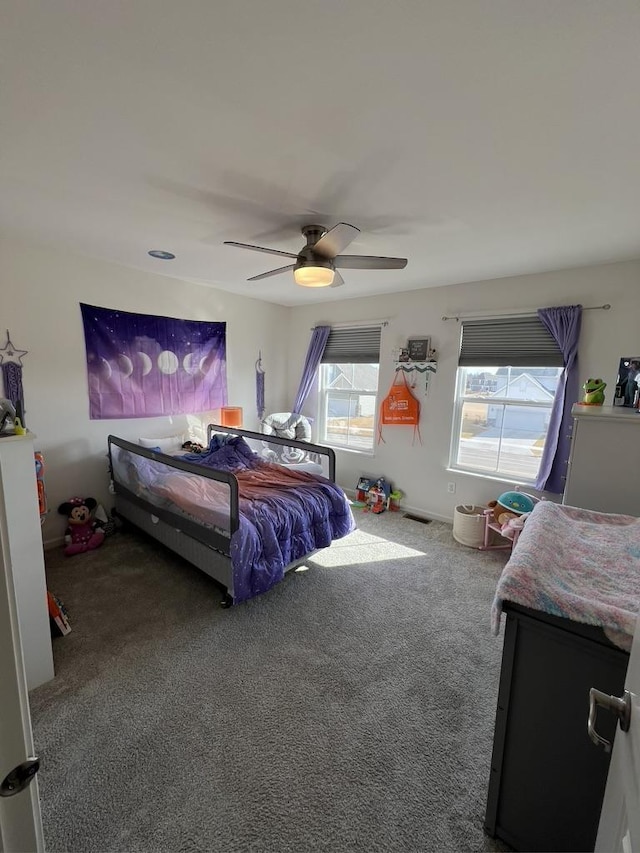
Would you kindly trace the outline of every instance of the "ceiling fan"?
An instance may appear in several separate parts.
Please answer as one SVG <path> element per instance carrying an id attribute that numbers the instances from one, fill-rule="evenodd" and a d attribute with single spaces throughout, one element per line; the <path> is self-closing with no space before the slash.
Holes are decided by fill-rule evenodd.
<path id="1" fill-rule="evenodd" d="M 407 258 L 382 257 L 363 255 L 344 255 L 340 253 L 360 234 L 360 229 L 346 223 L 339 223 L 328 231 L 324 226 L 313 224 L 303 226 L 301 230 L 307 242 L 299 254 L 226 240 L 224 244 L 251 250 L 295 259 L 295 263 L 251 277 L 247 281 L 254 281 L 277 275 L 292 270 L 296 284 L 307 287 L 340 286 L 345 283 L 338 269 L 403 269 L 407 263 Z"/>

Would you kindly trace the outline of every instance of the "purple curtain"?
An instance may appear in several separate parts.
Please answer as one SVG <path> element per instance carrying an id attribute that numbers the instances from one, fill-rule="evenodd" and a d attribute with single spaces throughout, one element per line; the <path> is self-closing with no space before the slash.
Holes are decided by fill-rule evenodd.
<path id="1" fill-rule="evenodd" d="M 582 307 L 578 305 L 538 309 L 537 316 L 553 336 L 563 355 L 564 369 L 559 381 L 554 400 L 544 450 L 536 483 L 535 488 L 561 494 L 564 490 L 570 445 L 571 407 L 578 400 L 579 386 L 577 359 L 577 348 L 580 332 Z"/>
<path id="2" fill-rule="evenodd" d="M 293 414 L 300 414 L 303 406 L 307 398 L 313 384 L 320 361 L 324 352 L 331 328 L 330 326 L 317 326 L 313 330 L 298 390 L 292 411 Z"/>

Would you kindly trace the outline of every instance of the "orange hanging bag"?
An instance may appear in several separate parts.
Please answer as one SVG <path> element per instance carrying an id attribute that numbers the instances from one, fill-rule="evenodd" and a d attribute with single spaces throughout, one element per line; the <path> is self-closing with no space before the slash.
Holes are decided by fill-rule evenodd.
<path id="1" fill-rule="evenodd" d="M 420 404 L 418 400 L 413 394 L 407 382 L 405 373 L 399 369 L 396 373 L 388 395 L 383 399 L 380 410 L 378 434 L 378 442 L 385 441 L 382 435 L 382 425 L 410 425 L 414 427 L 413 444 L 417 435 L 422 445 L 419 428 L 420 410 Z"/>

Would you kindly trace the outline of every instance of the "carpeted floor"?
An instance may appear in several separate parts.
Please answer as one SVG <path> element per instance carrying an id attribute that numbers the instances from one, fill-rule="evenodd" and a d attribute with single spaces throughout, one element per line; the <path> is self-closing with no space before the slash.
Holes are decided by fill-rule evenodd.
<path id="1" fill-rule="evenodd" d="M 364 851 L 492 851 L 508 849 L 483 834 L 483 823 L 502 641 L 490 635 L 490 604 L 506 552 L 477 552 L 453 542 L 450 525 L 435 522 L 425 525 L 392 512 L 377 516 L 357 512 L 359 530 L 320 553 L 267 594 L 230 610 L 220 609 L 221 591 L 213 581 L 152 541 L 130 533 L 118 533 L 96 552 L 67 559 L 57 552 L 47 553 L 48 586 L 67 604 L 73 633 L 53 641 L 57 678 L 31 693 L 34 736 L 42 762 L 40 780 L 46 843 L 49 851 Z"/>

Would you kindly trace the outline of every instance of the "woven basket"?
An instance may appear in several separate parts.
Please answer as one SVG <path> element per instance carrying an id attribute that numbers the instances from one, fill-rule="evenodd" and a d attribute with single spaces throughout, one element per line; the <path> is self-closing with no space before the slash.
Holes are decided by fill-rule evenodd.
<path id="1" fill-rule="evenodd" d="M 464 545 L 475 548 L 479 548 L 484 544 L 485 522 L 485 518 L 484 511 L 486 507 L 473 505 L 460 505 L 455 507 L 453 523 L 453 536 L 455 540 Z"/>

